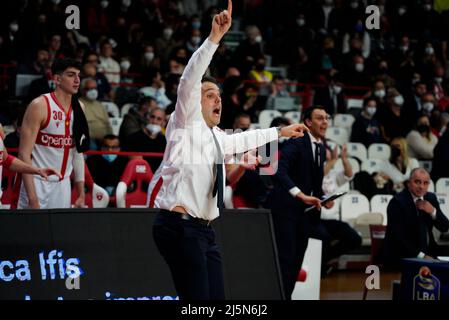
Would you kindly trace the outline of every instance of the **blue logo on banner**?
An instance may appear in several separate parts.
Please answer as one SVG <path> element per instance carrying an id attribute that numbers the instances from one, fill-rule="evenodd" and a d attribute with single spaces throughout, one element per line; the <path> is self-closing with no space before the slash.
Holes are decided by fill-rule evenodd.
<path id="1" fill-rule="evenodd" d="M 440 282 L 438 278 L 431 274 L 430 269 L 426 266 L 424 266 L 419 269 L 419 274 L 414 277 L 413 290 L 413 300 L 440 300 Z"/>

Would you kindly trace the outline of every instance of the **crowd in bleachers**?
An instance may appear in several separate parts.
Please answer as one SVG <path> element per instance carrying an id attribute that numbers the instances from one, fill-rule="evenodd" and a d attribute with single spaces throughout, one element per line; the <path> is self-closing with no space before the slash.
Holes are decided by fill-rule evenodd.
<path id="1" fill-rule="evenodd" d="M 419 165 L 431 170 L 435 185 L 443 177 L 449 177 L 449 113 L 449 71 L 448 44 L 449 12 L 442 1 L 328 0 L 306 1 L 286 1 L 281 6 L 274 1 L 234 1 L 234 25 L 218 48 L 208 73 L 220 80 L 223 106 L 221 128 L 244 128 L 235 122 L 243 114 L 249 116 L 250 128 L 266 128 L 274 121 L 300 121 L 301 112 L 312 104 L 322 104 L 331 117 L 327 135 L 331 146 L 346 144 L 354 173 L 348 189 L 356 189 L 371 200 L 378 194 L 394 194 L 402 189 L 410 171 Z M 86 108 L 93 150 L 106 150 L 103 137 L 119 136 L 120 150 L 146 152 L 163 152 L 165 146 L 164 127 L 175 105 L 179 78 L 189 58 L 208 35 L 212 15 L 220 10 L 221 2 L 216 0 L 133 0 L 111 1 L 103 0 L 79 2 L 81 25 L 80 30 L 67 30 L 65 26 L 65 8 L 74 1 L 8 1 L 1 12 L 0 57 L 1 73 L 0 120 L 9 133 L 5 140 L 6 147 L 18 147 L 22 111 L 33 98 L 54 89 L 50 67 L 55 57 L 72 57 L 83 63 L 80 96 Z M 365 25 L 365 7 L 369 4 L 376 4 L 381 12 L 379 30 L 366 30 Z M 154 172 L 161 158 L 145 158 Z"/>

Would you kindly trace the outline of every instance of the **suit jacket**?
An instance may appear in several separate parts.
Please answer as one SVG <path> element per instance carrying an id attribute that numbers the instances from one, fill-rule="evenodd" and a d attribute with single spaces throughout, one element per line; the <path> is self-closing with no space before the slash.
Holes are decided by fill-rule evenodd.
<path id="1" fill-rule="evenodd" d="M 428 192 L 423 198 L 432 204 L 436 209 L 436 218 L 434 221 L 429 214 L 417 210 L 412 195 L 408 189 L 404 189 L 391 200 L 387 208 L 388 223 L 386 231 L 385 242 L 385 254 L 386 262 L 397 267 L 400 263 L 402 258 L 415 258 L 421 252 L 434 257 L 436 254 L 437 245 L 432 232 L 433 226 L 442 232 L 446 232 L 449 228 L 449 221 L 440 208 L 438 200 L 435 194 Z M 427 230 L 428 238 L 427 244 L 422 244 L 422 234 L 419 229 L 421 223 L 425 223 L 425 230 Z"/>
<path id="2" fill-rule="evenodd" d="M 318 176 L 316 176 L 310 136 L 307 133 L 304 137 L 296 139 L 290 139 L 284 143 L 281 149 L 279 162 L 277 172 L 274 177 L 274 187 L 271 196 L 271 201 L 272 213 L 288 217 L 296 221 L 297 220 L 305 217 L 304 210 L 308 206 L 290 194 L 289 190 L 296 186 L 307 195 L 311 195 L 315 186 L 315 191 L 313 196 L 320 198 L 323 196 L 322 186 L 323 174 L 323 167 L 325 156 L 325 150 L 324 146 L 321 147 L 320 168 Z M 312 215 L 319 218 L 319 215 L 312 211 Z"/>
<path id="3" fill-rule="evenodd" d="M 325 107 L 327 113 L 331 115 L 335 113 L 346 113 L 346 103 L 344 95 L 341 93 L 337 94 L 337 104 L 335 107 L 334 101 L 331 96 L 328 85 L 324 87 L 317 88 L 314 98 L 314 105 L 321 105 Z"/>

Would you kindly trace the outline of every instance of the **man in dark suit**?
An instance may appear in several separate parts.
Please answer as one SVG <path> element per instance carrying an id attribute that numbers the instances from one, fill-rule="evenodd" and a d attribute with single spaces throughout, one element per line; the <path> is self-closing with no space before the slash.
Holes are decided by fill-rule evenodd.
<path id="1" fill-rule="evenodd" d="M 343 87 L 342 83 L 337 81 L 333 77 L 328 77 L 328 82 L 326 86 L 317 88 L 314 97 L 314 104 L 324 106 L 328 114 L 333 115 L 339 113 L 346 113 L 347 109 L 345 98 L 342 92 Z"/>
<path id="2" fill-rule="evenodd" d="M 399 268 L 402 258 L 413 258 L 434 259 L 440 255 L 447 255 L 443 248 L 437 245 L 432 232 L 433 226 L 442 232 L 446 232 L 449 228 L 449 221 L 441 210 L 435 194 L 427 191 L 430 183 L 430 177 L 427 171 L 422 168 L 416 168 L 411 173 L 407 188 L 393 198 L 388 205 L 387 212 L 388 222 L 385 239 L 385 250 L 386 264 L 393 268 Z"/>
<path id="3" fill-rule="evenodd" d="M 271 197 L 271 205 L 273 221 L 284 288 L 285 298 L 290 299 L 295 285 L 297 274 L 300 269 L 308 243 L 308 239 L 312 223 L 317 223 L 320 218 L 319 213 L 314 210 L 304 214 L 305 209 L 310 206 L 315 206 L 318 212 L 321 208 L 320 199 L 323 195 L 322 187 L 323 173 L 323 165 L 325 158 L 325 149 L 322 144 L 328 124 L 328 115 L 323 106 L 312 106 L 303 112 L 303 119 L 310 132 L 301 139 L 291 139 L 285 142 L 282 148 L 277 172 L 274 177 L 274 187 Z M 328 208 L 332 207 L 333 203 L 326 204 Z"/>

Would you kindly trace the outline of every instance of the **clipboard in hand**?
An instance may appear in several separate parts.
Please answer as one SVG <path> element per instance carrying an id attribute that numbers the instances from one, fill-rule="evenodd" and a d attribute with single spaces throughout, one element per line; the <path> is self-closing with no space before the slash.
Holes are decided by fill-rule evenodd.
<path id="1" fill-rule="evenodd" d="M 343 192 L 341 193 L 336 193 L 323 198 L 320 202 L 321 204 L 321 206 L 323 206 L 327 203 L 336 199 L 342 196 L 348 192 Z M 308 212 L 316 208 L 314 207 L 316 206 L 311 206 L 307 208 L 306 208 L 304 212 Z"/>

